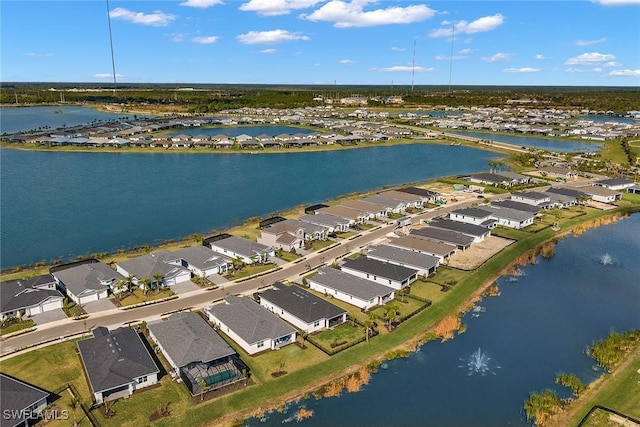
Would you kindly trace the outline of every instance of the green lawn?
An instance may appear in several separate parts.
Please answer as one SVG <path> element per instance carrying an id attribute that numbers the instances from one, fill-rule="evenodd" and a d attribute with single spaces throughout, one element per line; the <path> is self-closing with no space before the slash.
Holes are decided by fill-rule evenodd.
<path id="1" fill-rule="evenodd" d="M 151 290 L 145 295 L 143 291 L 139 289 L 135 289 L 132 294 L 129 295 L 120 301 L 120 305 L 124 307 L 151 301 L 157 300 L 175 295 L 173 291 L 169 289 L 163 289 L 159 291 Z"/>
<path id="2" fill-rule="evenodd" d="M 311 252 L 319 251 L 330 246 L 335 244 L 337 242 L 335 242 L 331 240 L 314 240 L 310 242 L 311 244 L 309 248 L 307 250 Z"/>
<path id="3" fill-rule="evenodd" d="M 244 278 L 249 277 L 256 274 L 262 273 L 278 266 L 274 263 L 265 263 L 263 264 L 251 264 L 243 266 L 241 270 L 234 270 L 225 276 L 226 279 L 231 280 L 236 280 Z"/>
<path id="4" fill-rule="evenodd" d="M 428 281 L 437 283 L 442 284 L 450 284 L 454 282 L 458 283 L 470 276 L 471 273 L 468 271 L 459 270 L 451 268 L 444 266 L 439 266 L 436 272 L 436 274 L 429 277 Z"/>
<path id="5" fill-rule="evenodd" d="M 0 335 L 7 335 L 22 330 L 31 328 L 35 326 L 34 322 L 30 319 L 22 320 L 17 320 L 11 321 L 5 326 L 0 329 Z"/>
<path id="6" fill-rule="evenodd" d="M 396 306 L 401 317 L 406 316 L 415 311 L 421 307 L 425 305 L 425 303 L 416 299 L 409 297 L 401 297 L 396 292 L 396 298 L 393 300 Z M 370 311 L 381 318 L 384 318 L 385 307 L 381 306 Z"/>
<path id="7" fill-rule="evenodd" d="M 570 422 L 569 426 L 577 426 L 581 420 L 594 405 L 601 405 L 640 420 L 640 356 L 636 356 L 633 362 L 623 371 L 616 377 L 604 385 L 597 395 L 588 401 Z M 604 425 L 591 422 L 584 425 L 588 426 Z M 611 374 L 604 374 L 608 376 Z"/>
<path id="8" fill-rule="evenodd" d="M 425 298 L 431 301 L 435 304 L 441 300 L 446 296 L 446 293 L 441 291 L 442 286 L 436 283 L 428 281 L 419 280 L 411 284 L 411 294 L 420 297 Z"/>
<path id="9" fill-rule="evenodd" d="M 302 257 L 301 256 L 301 255 L 296 253 L 292 253 L 288 251 L 281 250 L 277 250 L 279 251 L 276 251 L 276 256 L 281 259 L 288 262 L 294 261 Z"/>
<path id="10" fill-rule="evenodd" d="M 313 335 L 314 340 L 320 343 L 320 345 L 329 350 L 332 350 L 332 343 L 344 343 L 342 342 L 350 343 L 356 341 L 364 336 L 364 328 L 356 323 L 354 327 L 351 322 L 346 322 L 332 329 L 326 330 Z"/>

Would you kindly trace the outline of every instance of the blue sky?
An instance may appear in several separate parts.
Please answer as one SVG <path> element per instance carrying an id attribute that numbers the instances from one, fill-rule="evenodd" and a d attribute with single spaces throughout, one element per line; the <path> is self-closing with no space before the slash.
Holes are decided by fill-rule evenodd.
<path id="1" fill-rule="evenodd" d="M 1 33 L 0 74 L 1 81 L 52 82 L 113 82 L 108 15 L 110 16 L 117 82 L 133 83 L 339 84 L 411 85 L 421 85 L 517 85 L 640 86 L 640 0 L 486 1 L 257 0 L 217 0 L 141 1 L 95 0 L 56 1 L 0 0 Z"/>

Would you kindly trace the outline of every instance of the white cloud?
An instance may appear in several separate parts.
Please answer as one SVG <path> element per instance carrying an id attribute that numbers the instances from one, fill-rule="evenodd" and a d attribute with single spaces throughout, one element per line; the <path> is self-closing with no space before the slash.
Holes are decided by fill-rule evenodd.
<path id="1" fill-rule="evenodd" d="M 184 33 L 174 33 L 172 34 L 171 35 L 171 40 L 178 43 L 181 42 L 183 42 L 186 36 L 186 34 Z"/>
<path id="2" fill-rule="evenodd" d="M 308 15 L 301 15 L 302 18 L 312 21 L 319 21 L 334 22 L 334 27 L 340 28 L 357 27 L 364 27 L 395 24 L 405 24 L 419 22 L 429 18 L 435 15 L 436 11 L 425 5 L 412 5 L 404 7 L 392 6 L 382 9 L 377 9 L 368 11 L 364 11 L 364 7 L 374 1 L 368 0 L 354 0 L 349 3 L 339 0 L 332 0 Z"/>
<path id="3" fill-rule="evenodd" d="M 26 52 L 22 54 L 24 55 L 22 56 L 40 57 L 49 57 L 53 56 L 53 53 L 44 53 L 30 52 Z"/>
<path id="4" fill-rule="evenodd" d="M 448 21 L 442 22 L 443 28 L 431 31 L 429 34 L 431 38 L 444 37 L 449 37 L 454 34 L 472 34 L 482 32 L 490 31 L 495 29 L 504 23 L 504 16 L 499 13 L 494 15 L 482 17 L 470 22 L 464 21 L 455 22 L 452 27 L 452 22 Z"/>
<path id="5" fill-rule="evenodd" d="M 574 73 L 578 73 L 597 72 L 601 72 L 603 68 L 597 67 L 593 68 L 569 68 L 565 69 L 565 72 Z"/>
<path id="6" fill-rule="evenodd" d="M 201 44 L 211 44 L 216 42 L 219 38 L 218 36 L 197 36 L 192 39 L 193 42 Z"/>
<path id="7" fill-rule="evenodd" d="M 239 9 L 243 11 L 251 12 L 255 12 L 263 16 L 273 16 L 289 14 L 292 10 L 305 9 L 314 6 L 324 0 L 249 0 L 248 2 L 241 5 Z"/>
<path id="8" fill-rule="evenodd" d="M 392 47 L 391 50 L 396 51 L 402 52 L 407 50 L 405 48 L 397 47 Z"/>
<path id="9" fill-rule="evenodd" d="M 278 52 L 277 49 L 273 48 L 267 48 L 269 49 L 264 49 L 260 51 L 259 52 L 259 53 L 266 54 L 274 54 Z"/>
<path id="10" fill-rule="evenodd" d="M 152 26 L 167 26 L 176 18 L 174 15 L 166 14 L 160 11 L 154 11 L 153 13 L 147 14 L 140 12 L 134 12 L 127 9 L 118 7 L 109 12 L 109 16 L 114 19 L 118 19 L 131 22 L 137 24 Z"/>
<path id="11" fill-rule="evenodd" d="M 633 70 L 629 69 L 626 69 L 622 70 L 613 70 L 608 73 L 609 76 L 625 76 L 636 77 L 640 77 L 640 69 Z"/>
<path id="12" fill-rule="evenodd" d="M 310 40 L 308 36 L 303 35 L 298 32 L 290 32 L 286 30 L 276 29 L 277 30 L 265 31 L 252 31 L 237 36 L 237 40 L 241 43 L 246 44 L 276 44 L 289 41 L 304 40 Z"/>
<path id="13" fill-rule="evenodd" d="M 351 64 L 355 63 L 355 61 L 348 59 L 344 59 L 339 61 L 340 64 Z"/>
<path id="14" fill-rule="evenodd" d="M 583 40 L 579 39 L 572 44 L 583 47 L 602 43 L 606 41 L 606 37 L 604 37 L 599 39 L 593 40 Z"/>
<path id="15" fill-rule="evenodd" d="M 434 67 L 427 68 L 418 66 L 412 67 L 414 66 L 391 66 L 393 67 L 381 68 L 374 68 L 371 70 L 382 72 L 413 72 L 411 71 L 420 72 L 424 72 L 435 71 Z"/>
<path id="16" fill-rule="evenodd" d="M 640 4 L 640 0 L 595 0 L 596 3 L 607 6 L 629 5 L 636 5 Z"/>
<path id="17" fill-rule="evenodd" d="M 568 59 L 565 63 L 567 65 L 591 65 L 603 63 L 612 61 L 616 57 L 611 54 L 604 54 L 597 52 L 588 52 Z"/>
<path id="18" fill-rule="evenodd" d="M 528 67 L 523 67 L 521 68 L 507 68 L 503 70 L 503 72 L 510 73 L 532 73 L 539 72 L 542 70 L 538 68 Z"/>
<path id="19" fill-rule="evenodd" d="M 222 0 L 187 0 L 179 4 L 182 6 L 184 6 L 204 9 L 215 5 L 219 5 L 223 4 Z"/>
<path id="20" fill-rule="evenodd" d="M 623 65 L 615 61 L 610 61 L 612 62 L 608 62 L 604 64 L 603 65 L 603 66 L 610 67 L 615 67 Z"/>
<path id="21" fill-rule="evenodd" d="M 458 53 L 465 55 L 477 51 L 477 49 L 470 48 L 466 48 L 458 51 Z"/>
<path id="22" fill-rule="evenodd" d="M 546 59 L 546 57 L 542 54 L 536 54 L 535 57 L 535 59 L 540 60 Z"/>
<path id="23" fill-rule="evenodd" d="M 448 56 L 440 55 L 436 55 L 435 58 L 437 60 L 448 60 L 446 61 L 453 60 L 458 60 L 466 59 L 470 58 L 466 55 L 458 55 Z"/>
<path id="24" fill-rule="evenodd" d="M 497 53 L 489 57 L 486 57 L 480 58 L 484 61 L 488 62 L 492 62 L 503 61 L 511 59 L 514 55 L 510 53 Z"/>

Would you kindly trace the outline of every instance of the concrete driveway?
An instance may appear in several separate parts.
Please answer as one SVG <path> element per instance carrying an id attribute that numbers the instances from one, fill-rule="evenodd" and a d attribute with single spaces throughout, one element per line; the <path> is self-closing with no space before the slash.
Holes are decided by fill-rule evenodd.
<path id="1" fill-rule="evenodd" d="M 195 284 L 189 280 L 190 281 L 187 281 L 171 285 L 171 290 L 175 293 L 179 295 L 185 293 L 193 291 L 200 289 L 200 287 Z"/>
<path id="2" fill-rule="evenodd" d="M 90 314 L 113 309 L 117 308 L 115 304 L 105 297 L 104 299 L 99 299 L 99 300 L 86 303 L 82 306 L 85 311 Z"/>
<path id="3" fill-rule="evenodd" d="M 59 320 L 66 319 L 67 317 L 65 313 L 62 308 L 56 308 L 56 309 L 32 316 L 31 318 L 36 325 L 40 325 L 51 322 Z"/>

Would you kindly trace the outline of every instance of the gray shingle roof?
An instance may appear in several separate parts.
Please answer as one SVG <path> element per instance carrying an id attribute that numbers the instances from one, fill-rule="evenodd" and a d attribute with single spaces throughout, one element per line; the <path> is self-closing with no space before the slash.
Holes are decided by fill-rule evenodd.
<path id="1" fill-rule="evenodd" d="M 211 267 L 225 265 L 232 261 L 230 258 L 213 251 L 209 248 L 204 246 L 189 246 L 191 247 L 182 248 L 171 252 L 170 258 L 175 259 L 181 259 L 185 261 L 190 265 L 202 270 L 202 269 L 206 269 Z"/>
<path id="2" fill-rule="evenodd" d="M 72 292 L 76 296 L 86 292 L 99 291 L 109 288 L 109 285 L 125 278 L 106 264 L 98 262 L 99 263 L 84 264 L 66 269 L 56 271 L 52 274 L 61 281 L 66 286 L 67 290 Z"/>
<path id="3" fill-rule="evenodd" d="M 99 329 L 98 333 L 94 333 L 94 338 L 83 340 L 77 342 L 83 364 L 93 391 L 98 392 L 107 390 L 130 383 L 133 379 L 159 372 L 158 368 L 137 332 L 133 329 L 121 327 L 105 334 L 104 328 Z"/>
<path id="4" fill-rule="evenodd" d="M 458 248 L 454 245 L 451 245 L 447 243 L 443 243 L 423 237 L 407 236 L 396 238 L 389 239 L 389 245 L 418 250 L 443 256 L 448 256 Z"/>
<path id="5" fill-rule="evenodd" d="M 149 254 L 118 262 L 118 265 L 132 275 L 138 278 L 142 278 L 146 277 L 152 279 L 154 275 L 159 274 L 166 278 L 170 278 L 186 270 L 186 269 L 180 266 L 169 264 L 168 261 L 176 258 L 172 253 L 166 250 L 161 250 Z"/>
<path id="6" fill-rule="evenodd" d="M 478 218 L 485 218 L 491 215 L 491 212 L 487 210 L 480 208 L 466 208 L 464 209 L 460 209 L 452 211 L 453 214 L 468 216 Z"/>
<path id="7" fill-rule="evenodd" d="M 526 203 L 523 203 L 511 200 L 503 200 L 499 201 L 492 201 L 490 205 L 495 206 L 509 208 L 532 213 L 537 213 L 542 207 L 547 205 L 549 203 L 544 203 L 540 205 L 530 205 Z M 549 193 L 545 197 L 549 197 L 551 201 L 551 195 L 554 193 Z"/>
<path id="8" fill-rule="evenodd" d="M 308 324 L 320 319 L 331 319 L 345 313 L 345 310 L 295 285 L 288 286 L 278 282 L 272 286 L 275 289 L 269 289 L 260 294 L 260 298 L 266 300 Z"/>
<path id="9" fill-rule="evenodd" d="M 39 289 L 35 286 L 51 283 L 55 283 L 54 276 L 47 274 L 28 279 L 21 279 L 4 281 L 0 283 L 0 312 L 3 313 L 23 309 L 36 305 L 51 297 L 61 299 L 65 297 L 56 289 Z"/>
<path id="10" fill-rule="evenodd" d="M 37 388 L 17 379 L 11 377 L 4 374 L 0 373 L 0 411 L 3 416 L 3 421 L 2 425 L 13 426 L 18 425 L 26 419 L 26 416 L 18 417 L 5 417 L 6 414 L 12 415 L 17 413 L 5 412 L 6 411 L 21 411 L 30 407 L 45 397 L 49 397 L 50 393 Z M 26 412 L 20 415 L 27 415 Z"/>
<path id="11" fill-rule="evenodd" d="M 468 246 L 472 244 L 474 239 L 473 237 L 456 231 L 436 228 L 434 227 L 422 227 L 424 228 L 414 229 L 410 231 L 410 235 L 414 235 L 429 238 L 447 243 L 463 246 Z"/>
<path id="12" fill-rule="evenodd" d="M 306 214 L 300 217 L 300 220 L 309 223 L 322 225 L 328 227 L 337 227 L 343 225 L 348 224 L 348 221 L 333 215 L 327 214 L 318 213 L 313 215 L 309 214 Z"/>
<path id="13" fill-rule="evenodd" d="M 400 282 L 408 279 L 417 274 L 417 270 L 398 265 L 361 256 L 354 259 L 346 259 L 341 267 L 375 275 L 384 278 Z"/>
<path id="14" fill-rule="evenodd" d="M 225 298 L 226 304 L 215 305 L 205 309 L 212 314 L 231 329 L 247 343 L 252 344 L 269 339 L 275 339 L 297 332 L 294 328 L 286 323 L 251 299 L 243 297 L 239 297 L 231 295 Z"/>
<path id="15" fill-rule="evenodd" d="M 269 252 L 272 248 L 245 238 L 230 236 L 230 237 L 216 241 L 211 243 L 212 245 L 238 253 L 249 257 L 253 257 L 261 253 Z"/>
<path id="16" fill-rule="evenodd" d="M 394 289 L 369 280 L 360 278 L 345 272 L 329 267 L 318 268 L 318 273 L 309 280 L 320 284 L 329 288 L 334 289 L 349 295 L 352 295 L 362 300 L 370 300 L 374 298 L 387 295 L 394 291 Z"/>
<path id="17" fill-rule="evenodd" d="M 378 245 L 380 246 L 371 247 L 366 256 L 376 257 L 403 264 L 423 269 L 427 271 L 437 266 L 439 262 L 439 258 L 429 255 L 393 246 L 385 245 Z"/>
<path id="18" fill-rule="evenodd" d="M 464 223 L 447 219 L 434 219 L 429 222 L 429 226 L 433 227 L 446 229 L 460 232 L 469 235 L 476 237 L 479 237 L 490 233 L 490 231 L 484 227 L 479 226 L 472 224 Z"/>
<path id="19" fill-rule="evenodd" d="M 223 338 L 198 314 L 189 312 L 174 313 L 164 321 L 147 325 L 155 338 L 177 366 L 181 367 L 193 362 L 210 362 L 236 353 Z"/>
<path id="20" fill-rule="evenodd" d="M 496 218 L 500 218 L 505 219 L 517 221 L 523 221 L 531 219 L 535 216 L 533 213 L 514 209 L 505 207 L 493 206 L 489 206 L 487 207 L 490 211 Z"/>

